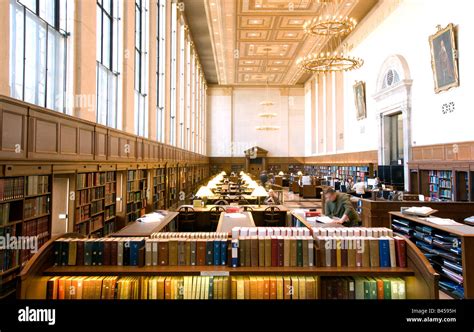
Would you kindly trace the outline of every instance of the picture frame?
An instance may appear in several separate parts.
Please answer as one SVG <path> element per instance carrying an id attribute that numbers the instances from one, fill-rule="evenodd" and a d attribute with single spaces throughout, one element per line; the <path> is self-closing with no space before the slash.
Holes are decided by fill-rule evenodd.
<path id="1" fill-rule="evenodd" d="M 459 86 L 459 78 L 458 61 L 456 44 L 455 29 L 454 24 L 450 23 L 444 28 L 439 27 L 438 32 L 431 36 L 429 38 L 431 53 L 431 61 L 434 78 L 434 88 L 436 94 L 446 91 Z"/>
<path id="2" fill-rule="evenodd" d="M 362 120 L 366 118 L 367 118 L 366 97 L 366 86 L 365 82 L 361 81 L 356 81 L 356 82 L 353 87 L 354 93 L 354 98 L 356 110 L 357 120 Z"/>

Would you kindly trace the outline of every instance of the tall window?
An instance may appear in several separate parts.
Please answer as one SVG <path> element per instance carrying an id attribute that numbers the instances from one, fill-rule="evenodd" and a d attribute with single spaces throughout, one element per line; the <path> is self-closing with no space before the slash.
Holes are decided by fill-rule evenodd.
<path id="1" fill-rule="evenodd" d="M 185 60 L 185 26 L 183 17 L 181 17 L 179 25 L 179 79 L 179 124 L 180 148 L 184 148 L 185 144 L 185 108 L 185 67 L 186 69 Z"/>
<path id="2" fill-rule="evenodd" d="M 171 145 L 176 145 L 176 129 L 177 95 L 177 52 L 178 54 L 177 45 L 177 5 L 174 1 L 171 5 L 171 38 L 170 42 L 171 50 L 171 62 L 170 81 L 171 85 L 170 106 L 170 126 L 169 131 L 170 135 L 169 140 Z"/>
<path id="3" fill-rule="evenodd" d="M 191 43 L 189 38 L 186 43 L 186 92 L 187 90 L 186 97 L 186 148 L 189 150 L 191 147 L 191 123 L 192 119 L 191 114 L 191 84 L 192 80 L 191 73 Z"/>
<path id="4" fill-rule="evenodd" d="M 158 50 L 157 49 L 158 58 L 157 65 L 158 63 L 157 74 L 157 140 L 161 142 L 165 142 L 165 105 L 166 79 L 165 75 L 166 65 L 166 20 L 167 0 L 160 0 L 157 2 L 158 10 L 158 29 L 157 36 L 158 40 L 157 44 Z"/>
<path id="5" fill-rule="evenodd" d="M 135 3 L 135 132 L 137 135 L 147 137 L 148 135 L 148 100 L 147 96 L 148 88 L 148 46 L 149 42 L 148 37 L 148 0 L 136 0 Z"/>
<path id="6" fill-rule="evenodd" d="M 118 128 L 118 115 L 120 114 L 121 104 L 119 101 L 120 95 L 119 72 L 121 60 L 121 47 L 119 35 L 119 26 L 121 10 L 121 1 L 113 0 L 97 0 L 97 32 L 96 36 L 97 50 L 97 122 L 110 127 Z"/>
<path id="7" fill-rule="evenodd" d="M 11 0 L 10 33 L 10 84 L 12 97 L 60 112 L 66 112 L 65 99 L 66 92 L 67 28 L 67 0 Z"/>

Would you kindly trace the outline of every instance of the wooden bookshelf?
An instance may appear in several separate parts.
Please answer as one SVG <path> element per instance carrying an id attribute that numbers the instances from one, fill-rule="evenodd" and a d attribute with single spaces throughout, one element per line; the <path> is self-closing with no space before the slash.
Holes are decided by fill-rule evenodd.
<path id="1" fill-rule="evenodd" d="M 104 236 L 115 231 L 116 223 L 116 174 L 113 170 L 106 172 L 98 172 L 78 173 L 76 176 L 76 191 L 75 208 L 74 231 L 83 235 L 97 237 Z"/>
<path id="2" fill-rule="evenodd" d="M 178 200 L 178 169 L 177 165 L 171 165 L 166 169 L 167 175 L 167 207 L 168 209 L 173 206 L 177 204 Z"/>
<path id="3" fill-rule="evenodd" d="M 152 174 L 152 204 L 153 210 L 164 210 L 166 207 L 166 167 L 155 168 L 155 169 L 151 170 Z"/>
<path id="4" fill-rule="evenodd" d="M 127 170 L 127 183 L 126 194 L 127 198 L 126 207 L 126 222 L 128 223 L 133 222 L 145 213 L 145 211 L 147 204 L 147 199 L 146 195 L 148 186 L 147 183 L 147 170 L 143 169 L 137 169 L 133 170 Z"/>
<path id="5" fill-rule="evenodd" d="M 38 248 L 40 248 L 50 239 L 51 229 L 51 175 L 30 175 L 26 176 L 6 177 L 0 178 L 0 236 L 5 237 L 9 236 L 36 237 L 38 242 Z M 25 250 L 2 249 L 0 252 L 0 298 L 4 298 L 9 296 L 15 288 L 16 278 L 16 273 L 27 264 L 28 260 L 33 256 L 32 250 L 23 249 Z"/>
<path id="6" fill-rule="evenodd" d="M 17 297 L 21 299 L 46 298 L 46 282 L 50 276 L 153 276 L 159 275 L 168 276 L 204 275 L 225 276 L 287 276 L 291 275 L 333 277 L 358 276 L 383 277 L 399 277 L 405 280 L 407 289 L 406 294 L 408 299 L 438 299 L 437 280 L 438 276 L 429 263 L 416 246 L 407 240 L 407 268 L 357 268 L 341 267 L 337 268 L 331 267 L 245 267 L 213 266 L 146 266 L 142 267 L 134 266 L 53 266 L 54 258 L 54 241 L 49 241 L 47 246 L 34 257 L 20 275 Z"/>
<path id="7" fill-rule="evenodd" d="M 420 218 L 403 214 L 399 212 L 390 212 L 390 221 L 392 229 L 415 242 L 417 247 L 428 257 L 435 270 L 441 275 L 440 279 L 441 283 L 446 282 L 452 282 L 462 288 L 464 293 L 464 298 L 469 299 L 474 298 L 474 263 L 469 256 L 474 250 L 474 227 L 465 225 L 452 226 L 438 225 L 429 222 Z M 449 275 L 450 271 L 462 276 L 464 282 L 455 282 Z M 441 240 L 441 242 L 453 242 L 450 247 L 442 247 L 436 242 L 432 242 L 433 239 Z M 457 298 L 461 298 L 460 294 L 455 294 L 446 290 L 443 286 L 442 290 Z M 462 272 L 456 272 L 449 265 L 462 269 Z M 424 234 L 423 230 L 430 232 Z M 448 265 L 444 264 L 448 261 Z"/>

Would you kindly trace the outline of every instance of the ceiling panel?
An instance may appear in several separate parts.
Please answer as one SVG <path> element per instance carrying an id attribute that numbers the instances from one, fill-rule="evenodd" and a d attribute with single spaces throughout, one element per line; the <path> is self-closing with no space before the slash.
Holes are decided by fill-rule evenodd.
<path id="1" fill-rule="evenodd" d="M 306 35 L 303 31 L 303 23 L 322 13 L 322 0 L 300 0 L 291 2 L 286 0 L 203 0 L 206 10 L 208 29 L 210 33 L 209 41 L 211 45 L 200 45 L 196 43 L 197 48 L 203 47 L 212 48 L 219 84 L 232 85 L 260 85 L 267 82 L 276 85 L 289 85 L 301 83 L 309 77 L 306 73 L 300 71 L 296 64 L 297 59 L 312 52 L 319 52 L 325 47 L 325 40 L 320 37 Z M 338 6 L 337 15 L 353 15 L 356 20 L 360 21 L 378 1 L 376 0 L 338 0 Z M 186 12 L 187 16 L 195 14 Z M 189 26 L 193 32 L 193 26 Z"/>

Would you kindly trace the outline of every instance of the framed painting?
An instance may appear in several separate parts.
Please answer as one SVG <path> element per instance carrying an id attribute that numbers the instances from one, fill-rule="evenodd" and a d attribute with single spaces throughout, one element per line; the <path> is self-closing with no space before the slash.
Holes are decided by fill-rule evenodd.
<path id="1" fill-rule="evenodd" d="M 367 116 L 366 103 L 366 89 L 365 82 L 359 81 L 357 82 L 356 82 L 353 88 L 354 90 L 355 105 L 356 107 L 357 120 L 361 120 L 366 118 Z"/>
<path id="2" fill-rule="evenodd" d="M 430 37 L 429 40 L 431 51 L 431 60 L 434 77 L 435 90 L 436 94 L 450 89 L 459 86 L 459 79 L 458 64 L 456 44 L 455 33 L 455 29 L 453 24 L 449 24 L 446 28 L 442 29 L 440 28 L 438 32 Z"/>

